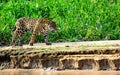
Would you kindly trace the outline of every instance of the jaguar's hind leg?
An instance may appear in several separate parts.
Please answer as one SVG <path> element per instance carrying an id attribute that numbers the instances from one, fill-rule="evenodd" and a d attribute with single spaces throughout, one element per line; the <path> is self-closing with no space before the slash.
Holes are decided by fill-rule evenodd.
<path id="1" fill-rule="evenodd" d="M 19 30 L 18 33 L 19 34 L 18 37 L 18 46 L 22 46 L 22 38 L 23 36 L 26 32 L 24 28 L 20 28 L 22 29 L 17 29 Z"/>
<path id="2" fill-rule="evenodd" d="M 22 29 L 19 28 L 17 29 L 13 32 L 12 42 L 11 44 L 12 46 L 19 45 L 17 46 L 22 46 L 22 42 L 21 42 L 23 34 L 24 36 L 25 31 Z M 15 42 L 16 38 L 18 38 L 18 44 L 16 44 L 16 40 Z"/>
<path id="3" fill-rule="evenodd" d="M 15 30 L 12 35 L 12 41 L 10 45 L 13 46 L 15 46 L 15 41 L 16 43 L 15 39 L 17 35 L 17 34 L 16 30 Z"/>

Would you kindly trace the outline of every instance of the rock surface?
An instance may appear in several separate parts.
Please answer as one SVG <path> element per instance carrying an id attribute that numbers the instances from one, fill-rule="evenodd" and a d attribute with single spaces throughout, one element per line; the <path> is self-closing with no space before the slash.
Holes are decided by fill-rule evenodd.
<path id="1" fill-rule="evenodd" d="M 120 70 L 120 40 L 113 40 L 111 41 L 101 41 L 83 42 L 78 42 L 60 43 L 52 43 L 54 44 L 50 46 L 46 46 L 46 45 L 42 43 L 43 44 L 36 44 L 33 46 L 32 46 L 25 45 L 21 47 L 15 46 L 17 47 L 10 47 L 12 46 L 6 47 L 0 47 L 0 69 L 13 69 L 17 68 L 26 69 L 37 69 L 54 70 L 74 69 L 85 70 Z"/>

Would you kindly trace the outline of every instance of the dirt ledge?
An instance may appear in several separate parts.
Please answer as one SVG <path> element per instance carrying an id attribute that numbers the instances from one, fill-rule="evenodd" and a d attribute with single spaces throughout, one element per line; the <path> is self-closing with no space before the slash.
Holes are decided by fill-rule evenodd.
<path id="1" fill-rule="evenodd" d="M 113 40 L 111 41 L 102 41 L 84 42 L 64 43 L 53 43 L 53 45 L 49 46 L 44 45 L 46 44 L 35 44 L 35 45 L 31 47 L 32 46 L 25 45 L 22 47 L 1 47 L 0 50 L 0 69 L 13 69 L 17 68 L 26 69 L 47 69 L 52 70 L 50 69 L 59 70 L 70 69 L 87 70 L 120 70 L 120 40 Z"/>

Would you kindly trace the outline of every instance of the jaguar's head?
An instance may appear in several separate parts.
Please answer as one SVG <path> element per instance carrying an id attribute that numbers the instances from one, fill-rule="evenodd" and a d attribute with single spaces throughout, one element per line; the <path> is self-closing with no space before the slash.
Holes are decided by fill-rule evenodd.
<path id="1" fill-rule="evenodd" d="M 49 26 L 50 31 L 55 32 L 57 31 L 57 26 L 55 22 L 54 21 L 50 21 Z"/>

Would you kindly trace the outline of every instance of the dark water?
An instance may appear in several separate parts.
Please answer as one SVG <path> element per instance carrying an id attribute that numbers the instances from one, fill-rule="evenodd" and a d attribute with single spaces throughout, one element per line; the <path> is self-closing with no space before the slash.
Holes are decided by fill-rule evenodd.
<path id="1" fill-rule="evenodd" d="M 45 71 L 37 69 L 38 70 L 33 69 L 35 70 L 31 69 L 33 70 L 25 70 L 27 69 L 21 70 L 16 70 L 12 69 L 14 70 L 10 69 L 8 70 L 0 70 L 0 75 L 120 75 L 120 71 L 90 71 L 76 70 L 71 70 L 57 71 Z"/>

